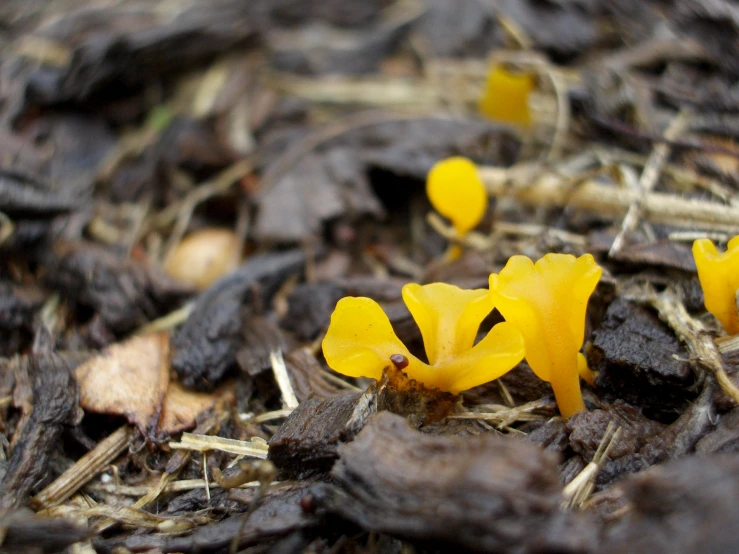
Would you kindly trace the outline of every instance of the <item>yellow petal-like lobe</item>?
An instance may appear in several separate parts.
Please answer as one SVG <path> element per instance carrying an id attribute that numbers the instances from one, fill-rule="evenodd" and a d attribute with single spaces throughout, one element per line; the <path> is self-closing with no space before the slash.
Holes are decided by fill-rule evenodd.
<path id="1" fill-rule="evenodd" d="M 467 290 L 444 283 L 434 283 L 421 286 L 414 283 L 404 285 L 402 292 L 404 301 L 421 331 L 428 360 L 431 365 L 442 363 L 472 348 L 476 336 L 481 322 L 492 310 L 493 306 L 487 291 L 483 289 Z"/>
<path id="2" fill-rule="evenodd" d="M 337 372 L 354 377 L 363 376 L 378 379 L 394 354 L 402 354 L 410 362 L 403 370 L 407 375 L 428 387 L 456 393 L 500 377 L 521 361 L 525 352 L 524 335 L 510 323 L 497 324 L 477 345 L 473 346 L 480 323 L 489 314 L 493 307 L 488 290 L 465 290 L 442 282 L 427 285 L 408 284 L 403 289 L 403 298 L 422 332 L 430 363 L 426 364 L 411 354 L 395 335 L 389 320 L 378 304 L 369 298 L 347 297 L 338 302 L 322 345 L 325 358 L 329 366 Z"/>
<path id="3" fill-rule="evenodd" d="M 704 302 L 706 309 L 716 317 L 729 335 L 739 334 L 739 313 L 737 309 L 737 290 L 739 290 L 739 235 L 729 241 L 726 252 L 719 253 L 713 243 L 707 239 L 696 240 L 693 245 L 693 254 L 698 272 L 698 276 L 704 293 Z"/>
<path id="4" fill-rule="evenodd" d="M 455 394 L 499 378 L 518 364 L 523 358 L 525 353 L 524 340 L 520 332 L 512 324 L 504 322 L 498 324 L 476 345 L 462 354 L 432 368 L 433 375 L 429 375 L 427 379 L 437 388 L 449 391 Z"/>
<path id="5" fill-rule="evenodd" d="M 534 78 L 527 74 L 515 74 L 508 71 L 501 65 L 497 64 L 492 66 L 488 74 L 485 89 L 479 103 L 479 111 L 488 118 L 523 126 L 529 126 L 531 122 L 531 116 L 529 108 L 529 96 L 534 87 Z"/>
<path id="6" fill-rule="evenodd" d="M 348 376 L 380 379 L 384 368 L 390 364 L 390 357 L 395 354 L 402 354 L 409 359 L 409 367 L 423 363 L 412 355 L 397 337 L 387 316 L 377 302 L 371 299 L 362 297 L 347 297 L 339 300 L 331 318 L 330 326 L 322 343 L 323 352 L 327 363 L 333 370 Z"/>
<path id="7" fill-rule="evenodd" d="M 458 235 L 462 236 L 479 224 L 483 217 L 487 208 L 488 199 L 485 187 L 478 173 L 476 166 L 468 159 L 461 157 L 452 157 L 438 162 L 433 166 L 428 175 L 426 188 L 428 197 L 435 210 L 445 217 L 450 220 Z"/>
<path id="8" fill-rule="evenodd" d="M 588 253 L 577 259 L 571 255 L 547 254 L 535 264 L 525 256 L 512 256 L 500 274 L 490 276 L 490 293 L 494 304 L 506 319 L 517 327 L 523 334 L 526 346 L 526 359 L 537 376 L 552 384 L 562 416 L 567 417 L 584 408 L 579 386 L 578 371 L 581 364 L 577 356 L 584 339 L 585 318 L 588 300 L 601 276 L 602 270 Z"/>

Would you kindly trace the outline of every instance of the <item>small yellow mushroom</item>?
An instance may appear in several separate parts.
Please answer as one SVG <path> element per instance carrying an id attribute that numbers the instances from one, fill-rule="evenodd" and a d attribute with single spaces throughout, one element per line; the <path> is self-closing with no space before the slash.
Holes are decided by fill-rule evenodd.
<path id="1" fill-rule="evenodd" d="M 501 273 L 490 275 L 490 292 L 493 302 L 504 317 L 522 332 L 526 347 L 526 359 L 536 375 L 543 380 L 551 383 L 561 414 L 566 418 L 585 409 L 578 377 L 592 378 L 584 357 L 579 351 L 584 341 L 585 318 L 588 301 L 602 274 L 602 270 L 588 253 L 576 259 L 573 255 L 547 254 L 535 264 L 525 256 L 511 256 Z"/>
<path id="2" fill-rule="evenodd" d="M 528 127 L 531 123 L 531 117 L 529 107 L 529 96 L 534 87 L 534 78 L 528 74 L 517 74 L 509 72 L 501 64 L 494 64 L 488 74 L 485 89 L 479 103 L 479 110 L 485 116 L 491 119 Z"/>
<path id="3" fill-rule="evenodd" d="M 428 175 L 426 187 L 427 195 L 434 209 L 450 221 L 458 236 L 462 237 L 479 224 L 485 213 L 488 203 L 488 199 L 485 187 L 478 173 L 476 165 L 465 157 L 451 157 L 438 162 L 433 166 Z M 457 248 L 452 248 L 447 256 L 450 259 L 456 259 L 462 252 Z"/>
<path id="4" fill-rule="evenodd" d="M 713 243 L 707 239 L 700 239 L 695 241 L 692 249 L 700 281 L 704 294 L 704 302 L 706 309 L 716 317 L 729 335 L 739 334 L 739 313 L 737 307 L 737 292 L 739 288 L 739 235 L 728 241 L 727 252 L 719 253 Z"/>
<path id="5" fill-rule="evenodd" d="M 401 355 L 407 359 L 407 365 L 401 369 L 410 377 L 430 388 L 456 393 L 498 378 L 520 362 L 524 354 L 524 340 L 520 332 L 510 323 L 499 323 L 477 344 L 473 346 L 480 323 L 493 309 L 487 290 L 464 290 L 452 285 L 434 282 L 428 285 L 408 284 L 403 289 L 403 298 L 421 331 L 429 363 L 425 363 L 412 355 L 395 334 L 388 318 L 377 303 L 369 298 L 349 297 L 341 299 L 333 312 L 330 325 L 322 344 L 324 355 L 329 366 L 337 372 L 354 377 L 362 376 L 379 379 L 392 358 Z"/>

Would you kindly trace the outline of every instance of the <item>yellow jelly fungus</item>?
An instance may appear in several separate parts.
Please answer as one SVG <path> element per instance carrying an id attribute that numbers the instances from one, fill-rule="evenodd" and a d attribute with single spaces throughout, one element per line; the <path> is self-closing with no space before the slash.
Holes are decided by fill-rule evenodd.
<path id="1" fill-rule="evenodd" d="M 580 388 L 579 376 L 592 381 L 592 375 L 583 356 L 579 351 L 583 345 L 587 303 L 601 276 L 602 270 L 595 262 L 591 255 L 586 254 L 576 259 L 573 255 L 547 254 L 535 264 L 526 256 L 512 256 L 501 272 L 490 276 L 490 293 L 494 304 L 505 318 L 521 331 L 525 340 L 527 361 L 536 375 L 540 378 L 551 383 L 561 414 L 566 418 L 585 409 Z"/>
<path id="2" fill-rule="evenodd" d="M 713 243 L 707 239 L 700 239 L 695 241 L 692 249 L 698 273 L 699 280 L 704 293 L 704 302 L 706 309 L 716 317 L 729 335 L 739 334 L 739 314 L 737 310 L 737 292 L 739 288 L 739 235 L 728 241 L 727 252 L 719 253 Z"/>
<path id="3" fill-rule="evenodd" d="M 479 111 L 488 118 L 521 126 L 528 126 L 532 123 L 529 108 L 529 96 L 534 86 L 534 78 L 528 74 L 517 74 L 509 72 L 502 65 L 494 64 L 488 74 L 485 90 L 479 102 Z"/>
<path id="4" fill-rule="evenodd" d="M 479 224 L 483 217 L 487 208 L 488 200 L 486 189 L 478 173 L 476 165 L 465 157 L 452 157 L 437 162 L 431 169 L 428 175 L 426 187 L 427 195 L 434 209 L 450 221 L 458 236 L 462 237 Z M 456 248 L 450 251 L 449 258 L 456 258 L 461 252 Z"/>
<path id="5" fill-rule="evenodd" d="M 354 377 L 362 376 L 379 379 L 392 356 L 400 354 L 408 358 L 408 366 L 402 370 L 410 377 L 430 388 L 457 393 L 495 379 L 506 373 L 524 358 L 524 340 L 520 332 L 510 323 L 499 323 L 477 344 L 473 346 L 480 323 L 492 311 L 493 305 L 486 290 L 464 290 L 450 284 L 434 283 L 429 285 L 408 284 L 402 289 L 403 298 L 421 331 L 429 363 L 425 363 L 412 355 L 395 334 L 388 318 L 378 303 L 371 299 L 362 297 L 346 297 L 339 301 L 332 315 L 330 325 L 322 344 L 324 355 L 329 366 L 337 372 Z"/>

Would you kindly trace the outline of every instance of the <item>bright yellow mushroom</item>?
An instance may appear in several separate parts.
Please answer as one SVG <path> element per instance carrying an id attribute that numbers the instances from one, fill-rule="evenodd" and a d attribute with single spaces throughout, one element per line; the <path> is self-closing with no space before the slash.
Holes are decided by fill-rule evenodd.
<path id="1" fill-rule="evenodd" d="M 437 162 L 431 169 L 427 177 L 426 189 L 428 197 L 434 209 L 449 220 L 456 232 L 458 237 L 462 237 L 479 224 L 483 217 L 487 208 L 488 200 L 486 189 L 478 173 L 476 165 L 465 157 L 452 157 Z M 451 249 L 447 255 L 450 260 L 459 257 L 461 250 L 457 247 Z"/>
<path id="2" fill-rule="evenodd" d="M 515 325 L 523 333 L 526 349 L 526 359 L 536 375 L 543 380 L 551 383 L 560 412 L 565 419 L 585 409 L 580 387 L 579 376 L 592 380 L 585 358 L 580 352 L 584 339 L 586 309 L 588 301 L 602 274 L 602 270 L 588 253 L 576 259 L 571 255 L 549 253 L 535 263 L 525 256 L 512 256 L 501 272 L 490 276 L 490 293 L 494 304 L 507 321 Z"/>
<path id="3" fill-rule="evenodd" d="M 397 337 L 386 315 L 375 301 L 365 297 L 346 297 L 339 301 L 332 315 L 330 325 L 322 344 L 324 355 L 329 366 L 337 372 L 354 377 L 362 376 L 379 379 L 392 357 L 399 354 L 407 358 L 409 364 L 402 370 L 411 378 L 426 386 L 455 394 L 500 377 L 521 361 L 524 354 L 524 340 L 520 332 L 510 323 L 499 323 L 477 344 L 473 346 L 480 323 L 492 311 L 493 305 L 486 289 L 464 290 L 450 284 L 435 283 L 427 285 L 409 284 L 402 289 L 403 298 L 421 331 L 429 364 L 414 357 Z"/>
<path id="4" fill-rule="evenodd" d="M 700 239 L 695 241 L 692 249 L 700 281 L 704 294 L 704 302 L 706 309 L 716 317 L 729 335 L 739 334 L 739 316 L 737 305 L 737 292 L 739 288 L 739 235 L 728 241 L 727 252 L 719 253 L 713 243 L 707 239 Z"/>
<path id="5" fill-rule="evenodd" d="M 512 73 L 499 64 L 494 64 L 488 74 L 485 89 L 479 103 L 479 109 L 482 114 L 491 119 L 528 127 L 531 123 L 531 117 L 529 107 L 529 96 L 534 87 L 534 78 L 530 75 L 524 73 L 520 74 Z"/>

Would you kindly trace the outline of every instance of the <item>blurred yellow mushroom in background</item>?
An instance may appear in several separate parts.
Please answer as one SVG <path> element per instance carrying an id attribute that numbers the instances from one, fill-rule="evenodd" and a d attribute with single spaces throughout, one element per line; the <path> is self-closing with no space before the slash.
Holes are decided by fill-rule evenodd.
<path id="1" fill-rule="evenodd" d="M 432 205 L 437 212 L 449 220 L 458 237 L 463 237 L 472 229 L 478 225 L 484 216 L 488 205 L 488 198 L 486 189 L 478 173 L 476 165 L 465 157 L 452 157 L 437 162 L 431 169 L 428 175 L 426 186 L 427 195 Z M 453 260 L 459 257 L 462 251 L 459 245 L 453 244 L 448 251 L 446 256 L 448 260 Z"/>

